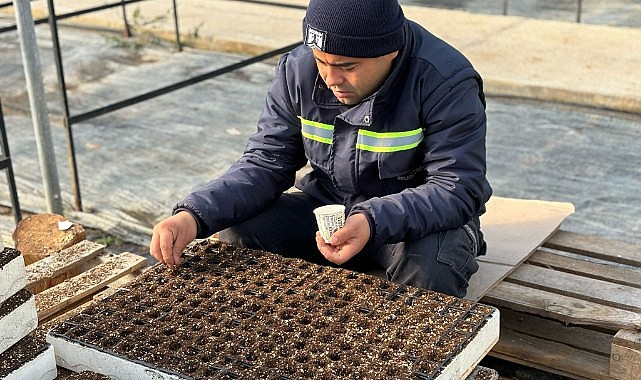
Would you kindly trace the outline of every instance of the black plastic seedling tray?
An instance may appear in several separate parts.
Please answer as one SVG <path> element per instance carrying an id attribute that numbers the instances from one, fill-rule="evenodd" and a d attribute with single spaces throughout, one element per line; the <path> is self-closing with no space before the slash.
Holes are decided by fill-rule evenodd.
<path id="1" fill-rule="evenodd" d="M 422 379 L 437 379 L 496 314 L 495 308 L 434 292 L 393 283 L 377 277 L 337 268 L 321 266 L 260 251 L 246 249 L 214 241 L 204 241 L 194 246 L 186 253 L 184 263 L 173 271 L 157 264 L 123 290 L 97 302 L 79 314 L 53 328 L 49 335 L 59 341 L 65 341 L 154 369 L 170 378 L 263 379 L 409 378 Z M 480 352 L 485 353 L 499 336 L 497 330 L 482 338 L 491 341 L 481 344 Z"/>

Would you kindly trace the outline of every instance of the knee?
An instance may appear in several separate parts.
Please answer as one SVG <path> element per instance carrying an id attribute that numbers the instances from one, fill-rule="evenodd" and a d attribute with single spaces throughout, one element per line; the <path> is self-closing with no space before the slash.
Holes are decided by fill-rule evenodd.
<path id="1" fill-rule="evenodd" d="M 463 266 L 456 267 L 450 262 L 444 262 L 437 260 L 417 260 L 412 264 L 413 259 L 408 260 L 407 266 L 410 267 L 405 269 L 406 277 L 402 282 L 406 284 L 450 295 L 462 298 L 466 296 L 469 281 L 472 275 L 478 268 L 478 264 L 473 257 L 469 257 Z"/>
<path id="2" fill-rule="evenodd" d="M 240 226 L 233 226 L 219 232 L 218 237 L 221 241 L 232 244 L 248 247 L 247 242 L 248 244 L 248 237 Z"/>
<path id="3" fill-rule="evenodd" d="M 415 242 L 406 243 L 403 252 L 397 252 L 398 261 L 397 265 L 388 268 L 388 277 L 393 281 L 402 283 L 463 298 L 466 295 L 469 281 L 472 275 L 477 272 L 479 267 L 475 257 L 477 248 L 476 243 L 467 233 L 465 229 L 460 228 L 441 232 Z"/>

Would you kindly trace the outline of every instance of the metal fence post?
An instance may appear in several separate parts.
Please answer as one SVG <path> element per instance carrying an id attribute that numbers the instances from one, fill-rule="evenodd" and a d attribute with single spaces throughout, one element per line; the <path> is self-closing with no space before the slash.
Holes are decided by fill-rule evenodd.
<path id="1" fill-rule="evenodd" d="M 578 23 L 581 23 L 582 19 L 582 18 L 583 0 L 578 0 L 577 20 Z"/>
<path id="2" fill-rule="evenodd" d="M 62 109 L 63 123 L 65 128 L 68 151 L 67 157 L 70 169 L 70 173 L 72 180 L 72 189 L 74 196 L 74 208 L 78 211 L 82 211 L 82 205 L 79 182 L 77 163 L 75 155 L 75 146 L 73 140 L 73 134 L 72 127 L 69 122 L 70 112 L 67 94 L 67 90 L 62 59 L 62 54 L 59 39 L 57 23 L 57 16 L 55 11 L 54 0 L 47 0 L 49 15 L 49 23 L 53 47 L 54 59 L 58 80 L 58 90 Z"/>
<path id="3" fill-rule="evenodd" d="M 176 47 L 177 51 L 182 51 L 182 44 L 180 40 L 180 35 L 178 22 L 177 5 L 176 0 L 172 0 L 173 11 L 174 21 L 175 35 L 175 39 Z"/>
<path id="4" fill-rule="evenodd" d="M 2 105 L 0 100 L 0 145 L 2 156 L 0 159 L 0 170 L 6 170 L 6 176 L 9 187 L 9 192 L 15 223 L 18 224 L 22 218 L 17 192 L 14 173 L 12 167 L 6 131 L 2 109 Z"/>
<path id="5" fill-rule="evenodd" d="M 15 0 L 14 4 L 23 62 L 34 130 L 47 204 L 47 211 L 51 213 L 62 214 L 63 210 L 54 151 L 53 146 L 44 89 L 34 23 L 29 0 Z"/>

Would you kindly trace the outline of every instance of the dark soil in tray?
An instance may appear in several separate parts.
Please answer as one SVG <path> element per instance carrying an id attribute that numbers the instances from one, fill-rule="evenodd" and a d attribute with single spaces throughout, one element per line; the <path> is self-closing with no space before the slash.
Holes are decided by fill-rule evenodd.
<path id="1" fill-rule="evenodd" d="M 48 348 L 49 344 L 42 340 L 30 336 L 26 336 L 6 351 L 0 354 L 0 379 L 4 379 L 6 376 L 20 368 L 26 363 L 34 359 Z"/>
<path id="2" fill-rule="evenodd" d="M 52 334 L 172 373 L 179 373 L 198 379 L 212 378 L 285 379 L 387 378 L 432 379 L 472 338 L 495 309 L 438 293 L 392 283 L 376 277 L 336 268 L 318 266 L 299 259 L 289 259 L 265 252 L 246 249 L 218 242 L 204 241 L 187 251 L 182 265 L 172 271 L 158 264 L 132 282 L 127 290 L 121 290 L 53 328 Z"/>
<path id="3" fill-rule="evenodd" d="M 64 376 L 64 380 L 111 380 L 111 378 L 107 376 L 97 373 L 89 371 L 82 371 L 84 372 L 74 373 Z"/>
<path id="4" fill-rule="evenodd" d="M 23 288 L 10 297 L 6 300 L 0 304 L 0 319 L 5 316 L 9 314 L 30 299 L 34 295 L 27 288 Z"/>
<path id="5" fill-rule="evenodd" d="M 6 248 L 1 252 L 0 253 L 0 271 L 6 265 L 21 254 L 18 250 L 11 248 Z"/>

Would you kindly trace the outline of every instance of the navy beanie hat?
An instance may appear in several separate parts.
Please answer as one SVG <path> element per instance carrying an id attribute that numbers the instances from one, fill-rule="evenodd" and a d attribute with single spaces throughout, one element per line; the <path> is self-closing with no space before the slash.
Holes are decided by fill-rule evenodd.
<path id="1" fill-rule="evenodd" d="M 359 58 L 367 58 L 378 57 L 400 49 L 404 43 L 404 32 L 403 27 L 405 20 L 404 14 L 397 0 L 311 0 L 307 8 L 306 15 L 303 21 L 304 44 L 330 54 Z"/>

